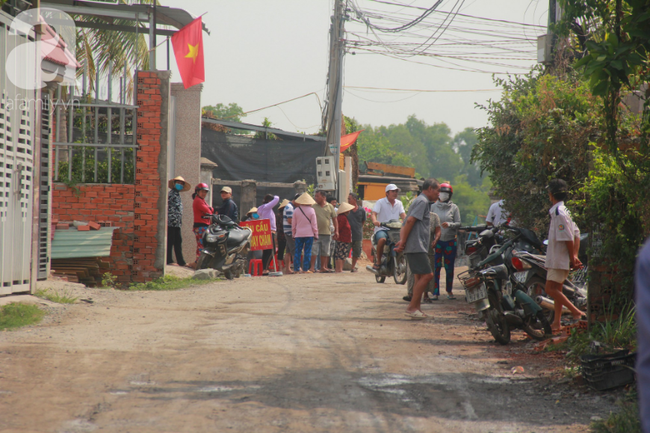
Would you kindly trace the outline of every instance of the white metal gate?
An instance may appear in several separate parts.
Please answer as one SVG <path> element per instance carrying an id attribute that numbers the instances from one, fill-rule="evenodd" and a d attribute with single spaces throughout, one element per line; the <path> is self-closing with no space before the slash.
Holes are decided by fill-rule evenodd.
<path id="1" fill-rule="evenodd" d="M 7 57 L 16 46 L 34 42 L 33 31 L 29 36 L 9 35 L 9 28 L 12 18 L 0 11 L 0 79 L 0 295 L 29 291 L 32 241 L 33 181 L 33 149 L 35 138 L 34 129 L 36 125 L 35 118 L 39 92 L 17 88 L 7 77 Z M 24 59 L 25 65 L 16 65 L 25 68 L 38 64 L 36 59 Z"/>

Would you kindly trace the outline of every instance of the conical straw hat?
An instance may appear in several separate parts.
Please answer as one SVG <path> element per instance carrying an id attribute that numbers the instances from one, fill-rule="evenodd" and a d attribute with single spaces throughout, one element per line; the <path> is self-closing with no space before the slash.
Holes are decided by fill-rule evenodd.
<path id="1" fill-rule="evenodd" d="M 279 209 L 280 209 L 284 207 L 287 207 L 285 206 L 291 202 L 287 199 L 284 199 L 281 203 L 279 207 Z"/>
<path id="2" fill-rule="evenodd" d="M 168 181 L 168 186 L 170 189 L 174 188 L 175 181 L 179 181 L 183 183 L 183 187 L 182 191 L 187 191 L 191 189 L 191 185 L 187 182 L 186 182 L 182 176 L 178 176 Z"/>
<path id="3" fill-rule="evenodd" d="M 349 211 L 355 208 L 354 207 L 354 206 L 346 202 L 343 202 L 338 208 L 337 214 L 341 214 Z"/>
<path id="4" fill-rule="evenodd" d="M 300 204 L 301 205 L 306 205 L 310 206 L 315 204 L 316 203 L 312 197 L 306 192 L 305 191 L 297 200 L 296 198 L 296 203 Z"/>

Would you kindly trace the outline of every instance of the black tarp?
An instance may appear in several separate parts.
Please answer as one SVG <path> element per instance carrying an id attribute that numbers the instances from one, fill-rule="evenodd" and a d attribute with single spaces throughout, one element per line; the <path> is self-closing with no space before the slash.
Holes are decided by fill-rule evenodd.
<path id="1" fill-rule="evenodd" d="M 324 155 L 326 146 L 325 141 L 319 141 L 295 139 L 265 140 L 213 131 L 207 128 L 202 128 L 202 156 L 216 163 L 218 167 L 213 170 L 213 177 L 229 180 L 236 180 L 253 179 L 259 182 L 275 182 L 292 183 L 296 181 L 304 180 L 309 184 L 315 184 L 316 157 Z"/>
<path id="2" fill-rule="evenodd" d="M 270 182 L 291 183 L 304 180 L 308 184 L 316 184 L 316 158 L 324 155 L 326 147 L 325 141 L 314 141 L 307 136 L 305 140 L 286 136 L 276 140 L 255 139 L 250 137 L 219 132 L 203 127 L 202 132 L 201 156 L 214 162 L 219 166 L 213 169 L 213 178 L 223 179 L 226 186 L 228 180 L 237 180 L 252 179 L 258 182 Z M 282 198 L 289 198 L 293 196 L 293 189 L 289 188 L 277 189 L 264 188 L 257 186 L 257 204 L 261 204 L 264 195 L 268 193 L 278 195 Z M 221 200 L 218 194 L 213 195 L 215 205 L 221 204 Z M 239 198 L 239 187 L 233 187 L 234 196 Z M 240 209 L 240 216 L 244 214 L 249 209 Z"/>

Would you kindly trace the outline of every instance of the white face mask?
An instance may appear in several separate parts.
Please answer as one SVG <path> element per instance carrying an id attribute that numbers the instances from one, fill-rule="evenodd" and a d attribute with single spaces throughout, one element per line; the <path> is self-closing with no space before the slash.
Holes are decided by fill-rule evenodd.
<path id="1" fill-rule="evenodd" d="M 444 192 L 439 194 L 439 200 L 442 202 L 447 202 L 450 198 L 450 197 L 449 193 Z"/>

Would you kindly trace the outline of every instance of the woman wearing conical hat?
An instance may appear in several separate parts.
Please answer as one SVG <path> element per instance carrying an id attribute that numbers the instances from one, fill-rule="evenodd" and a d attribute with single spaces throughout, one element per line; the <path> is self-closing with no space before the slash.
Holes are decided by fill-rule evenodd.
<path id="1" fill-rule="evenodd" d="M 303 193 L 295 202 L 297 207 L 294 211 L 292 221 L 292 235 L 295 240 L 294 267 L 295 272 L 300 273 L 312 273 L 309 269 L 311 264 L 311 250 L 314 239 L 318 239 L 318 229 L 315 211 L 312 206 L 315 202 L 313 198 L 307 193 Z"/>

